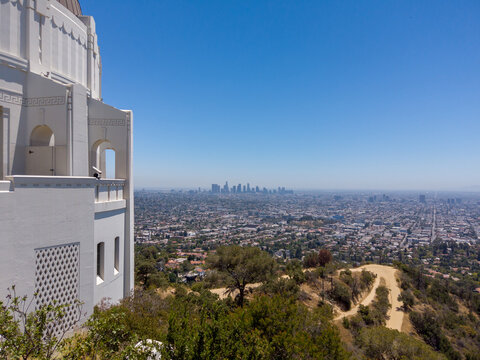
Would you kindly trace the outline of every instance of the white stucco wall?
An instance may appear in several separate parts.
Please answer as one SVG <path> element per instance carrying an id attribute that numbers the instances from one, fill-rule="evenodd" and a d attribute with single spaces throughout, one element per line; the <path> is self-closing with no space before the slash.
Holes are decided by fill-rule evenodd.
<path id="1" fill-rule="evenodd" d="M 80 243 L 80 263 L 79 300 L 85 302 L 84 308 L 90 313 L 93 306 L 93 288 L 94 260 L 93 253 L 94 223 L 92 215 L 94 211 L 94 185 L 72 186 L 47 186 L 41 185 L 36 186 L 32 184 L 24 188 L 17 185 L 14 191 L 0 193 L 0 295 L 3 299 L 6 294 L 6 289 L 12 285 L 16 285 L 17 294 L 32 297 L 34 292 L 35 270 L 35 249 L 73 243 Z"/>
<path id="2" fill-rule="evenodd" d="M 0 248 L 0 298 L 7 296 L 7 288 L 15 285 L 19 295 L 27 295 L 30 299 L 37 290 L 35 282 L 36 274 L 36 250 L 49 247 L 56 247 L 68 244 L 79 244 L 80 253 L 78 291 L 78 299 L 84 303 L 83 310 L 90 316 L 94 305 L 106 298 L 115 303 L 125 296 L 125 273 L 130 270 L 125 268 L 125 230 L 127 206 L 125 200 L 118 200 L 111 195 L 111 201 L 95 202 L 96 188 L 101 186 L 99 180 L 87 177 L 43 177 L 15 176 L 10 178 L 12 186 L 0 189 Z M 96 250 L 98 242 L 105 242 L 104 260 L 104 280 L 99 284 L 97 280 Z M 119 238 L 119 256 L 118 271 L 114 271 L 115 237 Z M 60 263 L 64 259 L 60 257 L 54 261 Z M 119 186 L 119 181 L 111 183 Z"/>
<path id="3" fill-rule="evenodd" d="M 97 303 L 106 298 L 110 299 L 115 302 L 123 298 L 123 280 L 124 272 L 123 268 L 124 264 L 124 236 L 125 208 L 115 210 L 99 212 L 95 214 L 94 230 L 95 248 L 95 260 L 97 257 L 97 244 L 101 242 L 105 243 L 104 254 L 104 278 L 102 282 L 94 286 L 94 302 Z M 119 237 L 120 251 L 119 257 L 120 261 L 119 273 L 115 273 L 114 268 L 114 255 L 115 257 L 114 241 L 116 237 Z"/>
<path id="4" fill-rule="evenodd" d="M 55 0 L 0 0 L 0 251 L 0 299 L 5 297 L 7 287 L 16 284 L 18 294 L 32 296 L 35 289 L 35 264 L 42 249 L 51 247 L 57 249 L 67 244 L 79 244 L 79 299 L 85 303 L 84 309 L 90 314 L 94 304 L 106 297 L 116 301 L 130 294 L 134 287 L 133 264 L 133 189 L 132 158 L 133 140 L 131 111 L 120 110 L 101 102 L 101 61 L 94 18 L 87 16 L 76 17 Z M 121 180 L 108 181 L 94 179 L 92 166 L 98 165 L 93 151 L 98 143 L 104 144 L 100 150 L 110 147 L 116 150 L 116 178 Z M 37 126 L 47 126 L 54 133 L 54 145 L 49 149 L 32 146 L 30 140 L 32 132 Z M 105 279 L 100 285 L 96 285 L 96 244 L 101 241 L 105 242 Z M 113 273 L 114 238 L 120 237 L 120 266 L 118 275 Z M 46 170 L 53 176 L 38 176 L 39 169 Z M 33 160 L 49 166 L 32 166 Z M 55 260 L 47 264 L 56 272 Z"/>

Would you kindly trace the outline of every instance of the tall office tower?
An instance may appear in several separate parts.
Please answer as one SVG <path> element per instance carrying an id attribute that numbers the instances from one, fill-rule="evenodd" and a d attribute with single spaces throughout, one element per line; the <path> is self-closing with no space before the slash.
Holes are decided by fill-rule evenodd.
<path id="1" fill-rule="evenodd" d="M 261 191 L 260 190 L 259 186 L 256 186 L 255 190 L 257 193 Z"/>
<path id="2" fill-rule="evenodd" d="M 31 298 L 36 294 L 35 307 L 49 303 L 68 304 L 79 298 L 88 317 L 94 306 L 106 297 L 115 302 L 131 294 L 134 286 L 132 140 L 132 112 L 115 108 L 102 102 L 101 85 L 102 66 L 94 17 L 83 15 L 78 0 L 1 0 L 0 5 L 0 240 L 0 300 L 5 299 L 8 287 L 15 284 L 17 293 Z M 72 324 L 76 316 L 76 309 L 70 306 L 66 311 L 66 325 Z M 112 165 L 108 162 L 113 159 L 105 154 L 116 154 Z M 112 174 L 106 177 L 107 171 L 112 169 Z"/>
<path id="3" fill-rule="evenodd" d="M 220 185 L 216 184 L 212 184 L 212 193 L 220 193 Z"/>
<path id="4" fill-rule="evenodd" d="M 246 187 L 247 186 L 243 185 L 243 190 L 244 194 L 246 191 Z"/>
<path id="5" fill-rule="evenodd" d="M 420 195 L 419 196 L 419 202 L 422 203 L 426 203 L 426 196 L 422 194 Z"/>
<path id="6" fill-rule="evenodd" d="M 229 193 L 229 187 L 228 182 L 227 180 L 223 188 L 223 192 L 225 193 Z"/>
<path id="7" fill-rule="evenodd" d="M 241 193 L 242 189 L 242 188 L 241 184 L 238 184 L 237 187 L 237 193 Z"/>
<path id="8" fill-rule="evenodd" d="M 251 184 L 247 183 L 247 192 L 250 192 L 250 185 Z"/>

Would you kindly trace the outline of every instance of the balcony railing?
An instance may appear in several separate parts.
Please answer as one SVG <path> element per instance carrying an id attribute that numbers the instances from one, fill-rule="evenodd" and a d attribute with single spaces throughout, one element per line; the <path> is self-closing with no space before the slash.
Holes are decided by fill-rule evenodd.
<path id="1" fill-rule="evenodd" d="M 122 200 L 124 199 L 125 180 L 111 179 L 100 179 L 96 180 L 95 191 L 95 202 L 98 203 Z"/>
<path id="2" fill-rule="evenodd" d="M 126 180 L 120 179 L 96 179 L 92 177 L 46 176 L 22 175 L 5 176 L 6 181 L 0 181 L 0 192 L 13 191 L 17 188 L 93 188 L 95 191 L 95 203 L 103 203 L 124 200 L 124 193 Z"/>

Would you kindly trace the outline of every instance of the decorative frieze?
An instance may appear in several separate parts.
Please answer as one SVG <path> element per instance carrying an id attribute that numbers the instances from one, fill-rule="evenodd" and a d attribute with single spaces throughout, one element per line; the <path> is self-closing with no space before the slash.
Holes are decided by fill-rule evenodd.
<path id="1" fill-rule="evenodd" d="M 17 105 L 22 105 L 23 103 L 23 97 L 20 95 L 16 94 L 12 92 L 8 92 L 6 91 L 0 90 L 0 102 L 11 103 Z"/>
<path id="2" fill-rule="evenodd" d="M 25 98 L 18 94 L 10 91 L 0 90 L 0 102 L 2 102 L 29 107 L 42 106 L 40 107 L 50 106 L 65 105 L 66 100 L 64 96 L 39 97 Z"/>
<path id="3" fill-rule="evenodd" d="M 66 100 L 64 96 L 54 96 L 50 97 L 46 97 L 24 98 L 23 101 L 23 106 L 28 106 L 26 107 L 33 106 L 46 106 L 65 105 Z"/>
<path id="4" fill-rule="evenodd" d="M 100 126 L 125 126 L 125 119 L 117 119 L 97 118 L 89 118 L 88 123 L 89 125 Z"/>

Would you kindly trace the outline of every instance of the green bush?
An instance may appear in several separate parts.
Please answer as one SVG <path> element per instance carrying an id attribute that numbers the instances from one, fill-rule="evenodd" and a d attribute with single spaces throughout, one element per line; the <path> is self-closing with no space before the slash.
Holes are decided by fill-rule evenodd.
<path id="1" fill-rule="evenodd" d="M 357 339 L 359 345 L 364 351 L 367 358 L 371 359 L 394 360 L 400 359 L 421 360 L 445 360 L 444 356 L 435 352 L 429 347 L 420 341 L 403 333 L 383 327 L 362 328 L 360 335 Z"/>
<path id="2" fill-rule="evenodd" d="M 273 280 L 268 281 L 260 287 L 260 291 L 266 294 L 275 295 L 280 295 L 289 298 L 298 299 L 300 289 L 295 280 L 293 279 L 278 278 Z"/>
<path id="3" fill-rule="evenodd" d="M 415 298 L 413 294 L 410 290 L 403 290 L 399 296 L 398 295 L 398 300 L 403 302 L 403 306 L 404 311 L 408 311 L 415 303 Z"/>
<path id="4" fill-rule="evenodd" d="M 64 321 L 66 308 L 72 306 L 77 309 L 77 313 L 76 323 L 80 319 L 81 313 L 81 305 L 78 301 L 70 305 L 63 305 L 51 304 L 42 306 L 37 309 L 32 308 L 36 300 L 36 296 L 30 299 L 25 296 L 21 297 L 16 294 L 15 285 L 8 289 L 8 293 L 6 301 L 0 301 L 0 358 L 5 359 L 37 359 L 41 360 L 54 359 L 58 358 L 56 352 L 64 344 L 62 340 L 66 333 L 73 328 L 65 325 Z"/>
<path id="5" fill-rule="evenodd" d="M 436 350 L 440 351 L 446 355 L 448 359 L 453 360 L 461 359 L 461 355 L 456 351 L 453 348 L 450 342 L 443 332 L 441 327 L 434 313 L 427 311 L 423 313 L 415 312 L 416 311 L 410 313 L 410 319 L 417 333 L 423 338 L 425 342 Z"/>
<path id="6" fill-rule="evenodd" d="M 342 282 L 336 280 L 333 282 L 333 286 L 330 292 L 330 296 L 331 296 L 333 300 L 340 304 L 344 309 L 349 310 L 351 307 L 352 297 L 352 293 L 350 288 Z"/>
<path id="7" fill-rule="evenodd" d="M 286 272 L 288 276 L 294 280 L 297 284 L 301 284 L 305 282 L 306 278 L 302 268 L 302 265 L 300 261 L 296 259 L 293 260 L 288 262 L 286 266 Z"/>
<path id="8" fill-rule="evenodd" d="M 331 311 L 321 308 L 312 312 L 292 299 L 280 295 L 256 297 L 241 308 L 236 308 L 230 312 L 220 301 L 193 308 L 190 303 L 193 299 L 189 297 L 176 300 L 169 321 L 169 328 L 163 355 L 165 359 L 347 359 L 348 355 L 343 348 L 336 329 L 330 322 Z"/>

